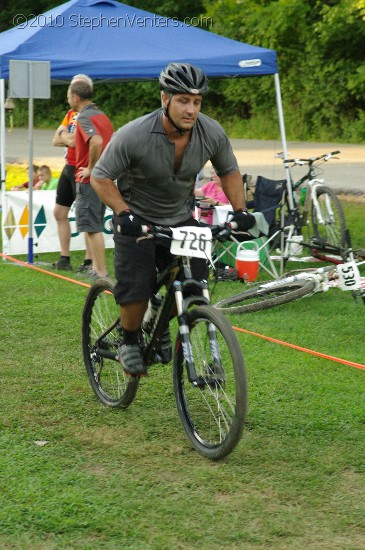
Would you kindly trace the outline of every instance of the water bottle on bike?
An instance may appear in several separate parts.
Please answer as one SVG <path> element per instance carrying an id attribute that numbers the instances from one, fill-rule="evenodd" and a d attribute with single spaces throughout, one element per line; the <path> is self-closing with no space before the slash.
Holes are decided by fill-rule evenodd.
<path id="1" fill-rule="evenodd" d="M 148 307 L 143 319 L 142 326 L 143 331 L 149 334 L 151 331 L 159 308 L 162 302 L 162 297 L 158 292 L 155 296 L 154 294 L 149 301 Z"/>
<path id="2" fill-rule="evenodd" d="M 158 311 L 161 305 L 163 300 L 160 294 L 158 293 L 153 295 L 149 301 L 148 307 L 143 319 L 142 326 L 142 332 L 149 335 L 152 331 Z M 164 364 L 171 362 L 172 355 L 171 340 L 169 328 L 167 327 L 161 338 L 159 347 L 157 351 L 157 355 L 156 360 Z"/>

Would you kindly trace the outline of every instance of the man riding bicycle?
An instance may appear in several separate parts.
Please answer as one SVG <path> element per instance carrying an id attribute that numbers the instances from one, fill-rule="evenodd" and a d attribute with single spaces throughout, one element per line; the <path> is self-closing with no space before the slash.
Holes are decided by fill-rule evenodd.
<path id="1" fill-rule="evenodd" d="M 129 374 L 139 376 L 147 373 L 140 350 L 140 330 L 149 300 L 153 294 L 157 270 L 163 270 L 171 261 L 171 252 L 149 239 L 136 242 L 136 237 L 140 236 L 142 225 L 150 223 L 172 227 L 200 225 L 193 217 L 194 203 L 194 186 L 196 175 L 209 159 L 222 182 L 222 187 L 234 211 L 233 219 L 237 222 L 238 231 L 248 231 L 255 223 L 255 217 L 246 211 L 242 179 L 231 145 L 223 129 L 218 122 L 201 113 L 202 96 L 208 92 L 208 79 L 202 70 L 189 64 L 171 63 L 161 73 L 159 78 L 163 107 L 127 124 L 117 131 L 92 171 L 91 184 L 103 202 L 114 211 L 115 271 L 117 282 L 115 289 L 115 298 L 120 307 L 123 342 L 119 350 L 119 356 L 124 370 Z M 207 266 L 204 260 L 192 258 L 192 276 L 199 280 L 207 278 Z M 160 354 L 166 363 L 171 359 L 171 346 L 168 334 L 163 340 L 168 349 L 162 349 Z"/>

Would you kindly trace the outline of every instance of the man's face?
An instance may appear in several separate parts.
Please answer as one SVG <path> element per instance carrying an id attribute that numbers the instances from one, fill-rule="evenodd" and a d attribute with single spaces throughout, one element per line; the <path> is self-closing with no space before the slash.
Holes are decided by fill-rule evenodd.
<path id="1" fill-rule="evenodd" d="M 70 88 L 69 88 L 67 92 L 67 100 L 71 109 L 76 110 L 77 110 L 77 97 L 76 95 L 71 93 Z"/>
<path id="2" fill-rule="evenodd" d="M 202 95 L 177 94 L 170 97 L 165 95 L 163 98 L 165 106 L 169 102 L 168 112 L 170 117 L 178 127 L 184 130 L 191 130 L 196 121 L 196 120 L 201 109 L 202 101 Z"/>

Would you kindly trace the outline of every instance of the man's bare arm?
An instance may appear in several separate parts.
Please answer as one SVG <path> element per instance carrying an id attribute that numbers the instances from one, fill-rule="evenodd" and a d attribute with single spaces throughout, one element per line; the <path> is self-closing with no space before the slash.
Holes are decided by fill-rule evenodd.
<path id="1" fill-rule="evenodd" d="M 100 157 L 102 152 L 103 140 L 101 136 L 96 134 L 90 138 L 88 143 L 89 145 L 89 159 L 88 166 L 84 166 L 79 168 L 77 172 L 77 175 L 80 181 L 84 181 L 90 177 L 93 168 Z"/>
<path id="2" fill-rule="evenodd" d="M 89 160 L 88 167 L 91 174 L 91 171 L 100 157 L 102 152 L 103 142 L 103 138 L 99 135 L 95 135 L 90 138 L 89 143 Z"/>
<path id="3" fill-rule="evenodd" d="M 222 186 L 223 190 L 229 201 L 232 206 L 232 210 L 237 210 L 242 208 L 246 208 L 246 203 L 244 193 L 244 189 L 242 177 L 239 171 L 221 177 Z"/>
<path id="4" fill-rule="evenodd" d="M 65 126 L 61 124 L 57 129 L 52 139 L 52 144 L 55 146 L 65 146 L 61 138 L 60 132 L 63 133 L 68 131 L 66 126 Z"/>
<path id="5" fill-rule="evenodd" d="M 74 133 L 69 132 L 67 127 L 63 125 L 60 125 L 57 129 L 53 137 L 52 142 L 54 146 L 71 147 L 75 147 L 75 137 Z"/>
<path id="6" fill-rule="evenodd" d="M 112 180 L 107 178 L 103 179 L 91 176 L 91 185 L 101 200 L 108 206 L 116 213 L 123 211 L 128 209 L 128 205 L 124 202 L 120 193 L 116 185 Z"/>

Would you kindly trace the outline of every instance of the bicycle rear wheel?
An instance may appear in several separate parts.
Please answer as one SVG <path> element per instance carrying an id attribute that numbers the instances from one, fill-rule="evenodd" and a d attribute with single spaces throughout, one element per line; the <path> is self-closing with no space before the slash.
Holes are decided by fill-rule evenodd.
<path id="1" fill-rule="evenodd" d="M 139 379 L 135 377 L 128 377 L 124 372 L 120 362 L 117 358 L 117 351 L 122 339 L 122 331 L 119 321 L 119 309 L 115 302 L 113 293 L 114 283 L 108 279 L 99 279 L 91 288 L 86 298 L 82 318 L 82 346 L 85 366 L 91 386 L 96 396 L 104 405 L 123 408 L 128 407 L 135 397 L 139 383 Z"/>
<path id="2" fill-rule="evenodd" d="M 266 282 L 244 292 L 236 295 L 230 296 L 216 303 L 214 307 L 226 314 L 227 313 L 249 313 L 267 309 L 299 299 L 313 292 L 315 288 L 315 281 L 311 279 L 306 280 L 301 280 L 293 282 L 288 282 L 277 280 Z"/>
<path id="3" fill-rule="evenodd" d="M 178 333 L 175 348 L 173 378 L 175 398 L 180 419 L 187 435 L 194 448 L 202 455 L 213 460 L 221 459 L 232 451 L 240 440 L 244 426 L 247 407 L 247 388 L 244 362 L 239 344 L 232 328 L 223 315 L 210 306 L 201 306 L 189 311 L 187 323 L 190 333 L 190 350 L 192 354 L 199 383 L 192 384 L 189 378 L 184 351 L 186 347 Z"/>
<path id="4" fill-rule="evenodd" d="M 344 214 L 341 204 L 333 190 L 325 186 L 319 186 L 316 190 L 319 212 L 313 202 L 311 212 L 314 235 L 314 243 L 318 245 L 315 249 L 331 252 L 336 252 L 343 258 L 347 244 L 346 233 L 346 226 Z M 323 222 L 319 221 L 322 216 Z"/>

